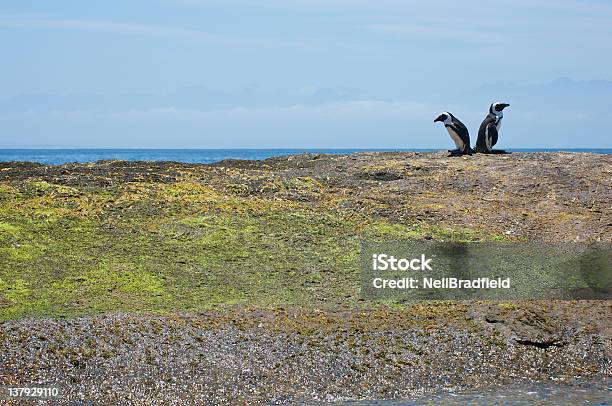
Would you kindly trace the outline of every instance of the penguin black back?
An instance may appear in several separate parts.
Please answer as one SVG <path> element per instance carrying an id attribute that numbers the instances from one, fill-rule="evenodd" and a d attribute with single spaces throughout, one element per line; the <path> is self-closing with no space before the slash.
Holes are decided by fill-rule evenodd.
<path id="1" fill-rule="evenodd" d="M 503 109 L 509 106 L 509 104 L 500 102 L 495 102 L 490 105 L 489 112 L 481 124 L 479 128 L 475 151 L 483 153 L 505 153 L 505 151 L 499 150 L 494 150 L 493 147 L 498 141 L 500 126 L 501 128 L 501 122 L 503 118 Z"/>

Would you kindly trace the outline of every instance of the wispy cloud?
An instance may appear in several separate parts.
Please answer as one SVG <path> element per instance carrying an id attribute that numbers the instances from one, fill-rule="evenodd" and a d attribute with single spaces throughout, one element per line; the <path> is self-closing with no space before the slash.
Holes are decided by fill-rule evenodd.
<path id="1" fill-rule="evenodd" d="M 458 41 L 482 43 L 493 44 L 500 40 L 500 35 L 490 31 L 486 32 L 441 26 L 428 25 L 428 26 L 421 25 L 399 24 L 371 24 L 364 27 L 368 30 L 383 33 L 401 38 L 431 41 L 441 40 L 450 41 Z"/>
<path id="2" fill-rule="evenodd" d="M 246 147 L 447 147 L 450 141 L 444 129 L 431 123 L 439 112 L 446 110 L 453 112 L 467 125 L 473 136 L 487 110 L 488 103 L 500 98 L 511 103 L 504 126 L 502 144 L 513 147 L 609 147 L 608 137 L 598 129 L 599 124 L 612 119 L 612 115 L 606 108 L 612 87 L 612 82 L 560 80 L 534 85 L 498 84 L 470 90 L 469 94 L 446 95 L 441 99 L 428 101 L 363 99 L 343 100 L 313 104 L 271 104 L 263 106 L 200 107 L 196 104 L 169 104 L 174 98 L 167 99 L 165 105 L 148 107 L 136 104 L 113 109 L 96 107 L 94 102 L 89 108 L 71 104 L 68 108 L 50 105 L 48 109 L 0 110 L 0 129 L 15 136 L 5 139 L 0 147 L 43 144 L 50 134 L 57 134 L 64 146 L 111 147 L 188 147 L 217 148 Z M 550 128 L 549 132 L 541 132 L 543 117 Z M 587 143 L 580 134 L 591 134 Z"/>
<path id="3" fill-rule="evenodd" d="M 0 26 L 7 27 L 36 28 L 67 29 L 95 31 L 100 31 L 114 33 L 137 35 L 192 40 L 217 41 L 226 39 L 225 37 L 213 35 L 205 32 L 185 29 L 144 24 L 89 20 L 63 19 L 35 18 L 6 18 L 3 15 L 0 19 Z"/>
<path id="4" fill-rule="evenodd" d="M 396 13 L 410 13 L 417 9 L 426 9 L 433 15 L 437 13 L 448 13 L 461 10 L 480 11 L 490 15 L 491 10 L 502 12 L 509 9 L 523 8 L 528 9 L 544 9 L 559 12 L 612 13 L 612 4 L 606 1 L 588 0 L 567 0 L 560 2 L 556 0 L 500 0 L 493 2 L 486 2 L 471 0 L 459 2 L 452 0 L 435 0 L 423 2 L 416 7 L 414 2 L 398 0 L 291 0 L 224 0 L 223 7 L 232 7 L 265 8 L 323 11 L 333 10 L 347 13 L 352 12 L 390 11 Z M 215 0 L 163 0 L 172 4 L 211 6 L 218 6 L 219 2 Z"/>
<path id="5" fill-rule="evenodd" d="M 378 100 L 354 100 L 350 101 L 324 103 L 317 105 L 294 105 L 255 107 L 241 107 L 200 110 L 202 109 L 176 107 L 138 108 L 116 111 L 92 109 L 70 110 L 58 110 L 10 112 L 2 114 L 2 116 L 15 118 L 38 117 L 65 117 L 100 118 L 104 117 L 130 119 L 170 118 L 182 120 L 199 121 L 207 123 L 223 120 L 260 120 L 310 118 L 314 117 L 340 119 L 395 117 L 413 118 L 425 114 L 429 117 L 432 113 L 432 107 L 429 103 L 412 101 L 394 102 Z"/>
<path id="6" fill-rule="evenodd" d="M 206 111 L 174 107 L 112 111 L 100 111 L 94 110 L 34 112 L 11 114 L 0 114 L 0 125 L 15 136 L 4 140 L 0 147 L 15 147 L 40 144 L 51 131 L 63 135 L 55 139 L 60 146 L 77 147 L 231 148 L 236 147 L 339 147 L 444 148 L 452 145 L 444 129 L 433 124 L 432 120 L 441 108 L 433 104 L 418 102 L 392 102 L 373 100 L 356 100 L 311 106 L 302 105 L 220 109 Z M 547 120 L 560 123 L 553 139 L 533 136 L 540 133 L 542 113 L 517 107 L 508 113 L 501 144 L 512 147 L 577 147 L 582 146 L 601 147 L 610 146 L 604 138 L 591 139 L 588 144 L 576 143 L 576 134 L 594 130 L 593 115 L 581 110 L 552 111 L 548 113 Z M 458 113 L 471 130 L 476 128 L 485 112 L 463 106 Z"/>
<path id="7" fill-rule="evenodd" d="M 88 147 L 112 146 L 121 147 L 191 147 L 214 148 L 249 147 L 369 147 L 373 146 L 388 147 L 402 143 L 424 147 L 433 144 L 420 136 L 423 132 L 421 127 L 406 134 L 411 122 L 420 126 L 422 122 L 429 127 L 431 106 L 417 102 L 388 102 L 372 100 L 361 100 L 325 104 L 314 106 L 301 105 L 219 109 L 206 111 L 172 107 L 166 108 L 138 109 L 123 111 L 104 111 L 90 110 L 33 112 L 0 114 L 0 125 L 17 136 L 3 141 L 5 146 L 33 145 L 51 131 L 62 134 L 61 145 Z"/>
<path id="8" fill-rule="evenodd" d="M 43 16 L 12 15 L 0 14 L 0 27 L 47 29 L 56 30 L 68 30 L 91 31 L 157 38 L 194 42 L 203 42 L 230 45 L 279 46 L 295 46 L 297 42 L 275 38 L 261 38 L 216 34 L 200 30 L 178 27 L 127 22 L 123 22 L 100 20 L 72 19 L 60 19 Z"/>

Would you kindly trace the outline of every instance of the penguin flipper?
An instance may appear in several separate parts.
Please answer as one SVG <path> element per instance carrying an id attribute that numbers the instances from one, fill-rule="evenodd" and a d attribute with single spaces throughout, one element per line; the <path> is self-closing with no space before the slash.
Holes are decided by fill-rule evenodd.
<path id="1" fill-rule="evenodd" d="M 492 153 L 490 152 L 494 149 L 492 147 L 497 143 L 498 137 L 498 133 L 497 128 L 495 124 L 495 122 L 492 122 L 488 124 L 486 134 L 487 132 L 489 139 L 490 137 L 490 145 L 485 142 L 487 151 L 487 153 Z"/>
<path id="2" fill-rule="evenodd" d="M 495 146 L 498 140 L 498 137 L 499 133 L 497 129 L 497 126 L 493 126 L 494 130 L 494 131 L 491 132 L 492 139 L 491 146 L 491 151 L 494 144 Z"/>

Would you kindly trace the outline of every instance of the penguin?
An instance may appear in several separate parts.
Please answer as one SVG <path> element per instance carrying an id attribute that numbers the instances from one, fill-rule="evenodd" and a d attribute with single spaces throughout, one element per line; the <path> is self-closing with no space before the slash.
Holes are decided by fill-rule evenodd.
<path id="1" fill-rule="evenodd" d="M 500 102 L 495 102 L 490 105 L 489 112 L 481 124 L 479 128 L 476 146 L 474 148 L 476 152 L 491 154 L 504 154 L 507 152 L 503 150 L 494 150 L 493 147 L 497 142 L 503 116 L 503 110 L 510 105 L 509 104 Z"/>
<path id="2" fill-rule="evenodd" d="M 451 156 L 471 155 L 474 152 L 470 146 L 469 132 L 465 125 L 449 112 L 442 112 L 433 122 L 443 122 L 451 138 L 454 142 L 457 148 L 454 150 L 449 150 Z"/>

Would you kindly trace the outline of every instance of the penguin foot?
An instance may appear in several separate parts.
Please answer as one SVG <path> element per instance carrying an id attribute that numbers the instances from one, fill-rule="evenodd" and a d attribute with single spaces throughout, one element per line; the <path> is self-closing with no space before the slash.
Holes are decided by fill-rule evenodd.
<path id="1" fill-rule="evenodd" d="M 457 149 L 453 150 L 448 150 L 449 154 L 447 157 L 455 157 L 464 155 L 465 154 L 461 151 Z"/>
<path id="2" fill-rule="evenodd" d="M 511 153 L 504 150 L 489 150 L 479 149 L 475 149 L 474 151 L 475 153 L 490 154 L 509 154 Z"/>

